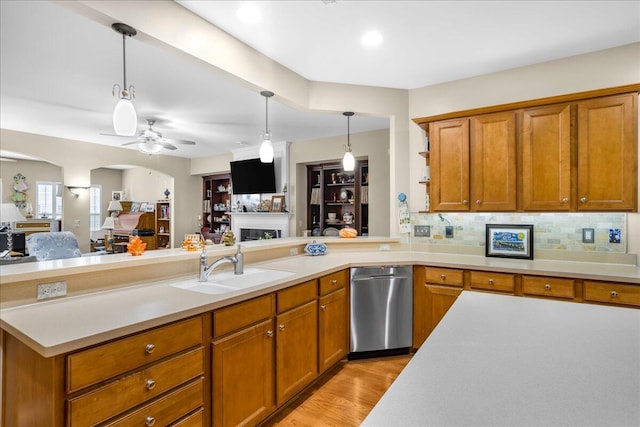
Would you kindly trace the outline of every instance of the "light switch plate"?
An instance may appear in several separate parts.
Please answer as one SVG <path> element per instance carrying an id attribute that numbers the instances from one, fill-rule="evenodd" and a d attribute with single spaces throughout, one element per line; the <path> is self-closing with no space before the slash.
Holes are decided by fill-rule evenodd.
<path id="1" fill-rule="evenodd" d="M 430 237 L 430 226 L 428 225 L 414 225 L 414 233 L 415 237 Z"/>
<path id="2" fill-rule="evenodd" d="M 585 243 L 593 243 L 595 242 L 594 233 L 594 229 L 592 228 L 583 228 L 582 231 L 582 242 Z"/>

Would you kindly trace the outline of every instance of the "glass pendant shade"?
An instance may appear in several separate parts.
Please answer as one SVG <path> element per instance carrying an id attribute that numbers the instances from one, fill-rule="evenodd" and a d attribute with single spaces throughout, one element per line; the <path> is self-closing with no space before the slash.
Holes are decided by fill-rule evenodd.
<path id="1" fill-rule="evenodd" d="M 272 143 L 268 136 L 265 136 L 259 150 L 260 160 L 263 163 L 269 163 L 273 162 L 274 155 L 274 151 Z"/>
<path id="2" fill-rule="evenodd" d="M 121 98 L 116 105 L 113 112 L 113 123 L 115 134 L 123 136 L 133 136 L 136 134 L 137 126 L 137 113 L 131 101 L 127 99 Z"/>
<path id="3" fill-rule="evenodd" d="M 343 158 L 343 167 L 344 171 L 353 171 L 355 167 L 355 159 L 351 152 L 350 151 L 346 151 Z"/>
<path id="4" fill-rule="evenodd" d="M 147 142 L 142 142 L 138 143 L 138 149 L 144 153 L 149 154 L 155 154 L 161 151 L 163 147 L 161 145 L 151 141 L 145 141 Z"/>

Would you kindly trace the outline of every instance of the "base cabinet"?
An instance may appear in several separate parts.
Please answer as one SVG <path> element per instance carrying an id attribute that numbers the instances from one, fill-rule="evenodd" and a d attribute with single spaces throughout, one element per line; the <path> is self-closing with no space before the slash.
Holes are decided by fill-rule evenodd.
<path id="1" fill-rule="evenodd" d="M 213 369 L 213 418 L 215 426 L 255 425 L 262 420 L 275 409 L 274 395 L 273 391 L 275 382 L 273 366 L 273 358 L 275 342 L 272 319 L 268 319 L 219 340 L 215 340 L 212 345 Z"/>
<path id="2" fill-rule="evenodd" d="M 349 351 L 348 342 L 348 312 L 347 293 L 345 288 L 340 289 L 324 296 L 319 299 L 319 369 L 320 373 L 325 371 L 346 356 Z"/>

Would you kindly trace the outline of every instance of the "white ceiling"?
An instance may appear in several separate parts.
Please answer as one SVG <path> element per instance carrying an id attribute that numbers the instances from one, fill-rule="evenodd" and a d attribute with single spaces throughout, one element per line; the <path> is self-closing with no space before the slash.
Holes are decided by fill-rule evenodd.
<path id="1" fill-rule="evenodd" d="M 236 10 L 244 1 L 184 1 L 177 2 L 252 47 L 311 80 L 409 89 L 556 59 L 640 41 L 640 1 L 342 1 L 326 4 L 321 0 L 253 2 L 261 11 L 262 21 L 251 26 L 237 21 Z M 110 92 L 114 83 L 122 83 L 122 38 L 112 29 L 49 1 L 0 1 L 0 126 L 4 128 L 116 146 L 132 140 L 99 135 L 111 132 L 111 114 L 115 101 Z M 157 119 L 156 127 L 168 138 L 196 140 L 197 146 L 181 146 L 175 151 L 162 153 L 191 158 L 223 153 L 244 144 L 257 146 L 265 124 L 264 97 L 231 81 L 213 67 L 155 47 L 135 37 L 127 40 L 127 74 L 129 83 L 136 86 L 136 105 L 141 127 L 147 117 Z M 345 134 L 346 122 L 340 113 L 299 112 L 272 99 L 269 103 L 269 124 L 275 141 L 294 141 Z M 352 133 L 389 127 L 387 119 L 357 114 L 351 121 Z M 373 28 L 381 33 L 384 42 L 376 47 L 363 47 L 359 40 L 362 32 Z"/>

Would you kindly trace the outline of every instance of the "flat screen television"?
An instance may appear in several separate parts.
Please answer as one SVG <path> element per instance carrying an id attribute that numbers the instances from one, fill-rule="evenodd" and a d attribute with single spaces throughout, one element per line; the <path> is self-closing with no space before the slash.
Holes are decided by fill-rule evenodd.
<path id="1" fill-rule="evenodd" d="M 262 163 L 259 158 L 253 159 L 234 161 L 230 162 L 233 194 L 253 194 L 276 193 L 276 187 L 274 163 Z"/>

